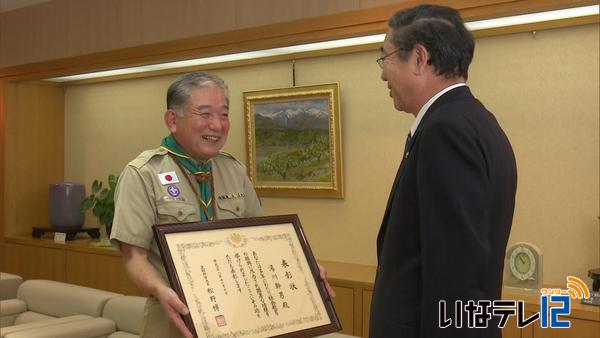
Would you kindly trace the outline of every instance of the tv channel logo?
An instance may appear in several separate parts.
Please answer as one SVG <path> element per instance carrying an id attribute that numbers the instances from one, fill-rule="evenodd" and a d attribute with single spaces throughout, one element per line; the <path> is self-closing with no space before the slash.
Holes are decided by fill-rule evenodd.
<path id="1" fill-rule="evenodd" d="M 570 328 L 571 324 L 569 320 L 560 320 L 559 315 L 568 315 L 571 311 L 571 299 L 581 299 L 590 297 L 589 287 L 580 279 L 574 276 L 567 276 L 567 289 L 553 288 L 544 288 L 540 289 L 541 293 L 540 300 L 540 326 L 543 328 Z"/>
<path id="2" fill-rule="evenodd" d="M 526 318 L 525 309 L 525 302 L 521 300 L 481 300 L 477 301 L 471 300 L 464 302 L 460 299 L 454 302 L 454 317 L 448 317 L 446 301 L 442 299 L 439 303 L 439 328 L 455 327 L 482 328 L 487 327 L 492 317 L 498 317 L 498 328 L 504 328 L 510 316 L 516 316 L 518 328 L 523 328 L 540 319 L 540 328 L 570 328 L 572 323 L 567 319 L 561 319 L 561 316 L 568 316 L 571 312 L 571 299 L 579 299 L 590 298 L 589 288 L 582 280 L 574 276 L 567 276 L 566 289 L 558 288 L 540 288 L 540 311 Z"/>

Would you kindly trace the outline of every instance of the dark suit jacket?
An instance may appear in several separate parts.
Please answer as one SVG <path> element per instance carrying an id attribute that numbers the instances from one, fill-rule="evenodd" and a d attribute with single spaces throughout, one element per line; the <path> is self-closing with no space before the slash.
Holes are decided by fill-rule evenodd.
<path id="1" fill-rule="evenodd" d="M 500 337 L 500 331 L 497 327 L 497 316 L 492 316 L 487 329 L 467 329 L 466 314 L 463 314 L 462 328 L 439 328 L 439 300 L 446 300 L 446 317 L 453 317 L 455 300 L 462 300 L 465 305 L 468 300 L 492 300 L 500 298 L 505 250 L 512 222 L 517 179 L 515 158 L 509 141 L 494 117 L 471 93 L 467 86 L 462 86 L 451 90 L 438 98 L 428 110 L 408 144 L 408 156 L 404 156 L 393 185 L 377 241 L 378 269 L 371 305 L 370 338 L 455 337 Z"/>

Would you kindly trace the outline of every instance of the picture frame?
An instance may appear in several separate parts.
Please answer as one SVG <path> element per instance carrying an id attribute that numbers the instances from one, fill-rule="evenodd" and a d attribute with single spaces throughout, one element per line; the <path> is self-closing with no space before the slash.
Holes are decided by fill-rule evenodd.
<path id="1" fill-rule="evenodd" d="M 243 92 L 246 127 L 248 174 L 259 196 L 270 197 L 344 198 L 339 83 L 325 84 Z"/>
<path id="2" fill-rule="evenodd" d="M 232 219 L 202 222 L 155 225 L 153 230 L 171 286 L 191 312 L 182 318 L 195 337 L 219 337 L 223 336 L 248 337 L 312 337 L 341 330 L 341 326 L 330 298 L 320 277 L 319 268 L 304 234 L 298 215 L 286 215 Z"/>

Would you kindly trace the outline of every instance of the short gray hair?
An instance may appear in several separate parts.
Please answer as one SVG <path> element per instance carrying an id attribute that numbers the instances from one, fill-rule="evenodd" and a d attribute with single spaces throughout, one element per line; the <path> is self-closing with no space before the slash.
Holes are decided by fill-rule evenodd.
<path id="1" fill-rule="evenodd" d="M 397 54 L 400 59 L 406 60 L 416 44 L 423 45 L 430 54 L 426 64 L 433 66 L 437 74 L 449 78 L 462 77 L 466 80 L 468 76 L 468 69 L 473 57 L 475 45 L 472 34 L 468 31 L 458 11 L 449 7 L 433 5 L 421 5 L 414 8 L 398 11 L 389 19 L 388 24 L 391 30 L 392 43 L 398 50 Z"/>
<path id="2" fill-rule="evenodd" d="M 169 87 L 167 91 L 167 109 L 173 110 L 179 117 L 183 116 L 183 108 L 188 101 L 190 96 L 190 89 L 212 86 L 219 88 L 228 100 L 228 87 L 222 79 L 217 76 L 202 72 L 191 72 L 178 77 Z"/>

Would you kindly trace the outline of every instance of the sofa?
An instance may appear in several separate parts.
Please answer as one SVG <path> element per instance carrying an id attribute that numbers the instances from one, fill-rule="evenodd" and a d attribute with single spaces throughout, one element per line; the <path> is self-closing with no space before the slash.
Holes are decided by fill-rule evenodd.
<path id="1" fill-rule="evenodd" d="M 15 299 L 0 300 L 0 314 L 2 321 L 0 328 L 0 337 L 6 338 L 139 338 L 143 317 L 146 297 L 130 296 L 64 283 L 46 280 L 30 280 L 21 283 L 17 290 Z M 349 338 L 353 337 L 337 333 L 321 336 L 327 338 Z"/>
<path id="2" fill-rule="evenodd" d="M 99 337 L 104 331 L 112 332 L 116 331 L 116 325 L 112 320 L 101 318 L 105 305 L 109 299 L 120 295 L 115 293 L 64 283 L 46 280 L 28 280 L 19 285 L 15 299 L 0 300 L 0 337 L 5 338 L 12 338 L 20 336 L 33 338 L 35 334 L 30 331 L 42 328 L 49 337 L 51 331 L 54 337 L 63 337 L 59 329 L 69 327 L 69 323 L 98 318 L 102 320 L 93 322 L 103 330 L 97 330 L 100 334 L 92 332 L 88 335 L 77 335 L 72 337 Z"/>

